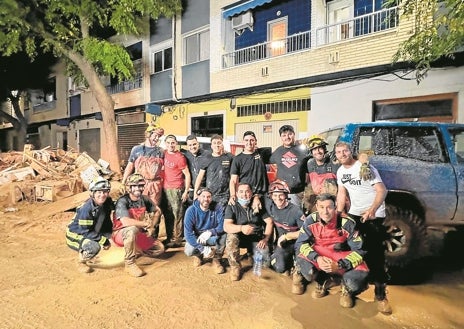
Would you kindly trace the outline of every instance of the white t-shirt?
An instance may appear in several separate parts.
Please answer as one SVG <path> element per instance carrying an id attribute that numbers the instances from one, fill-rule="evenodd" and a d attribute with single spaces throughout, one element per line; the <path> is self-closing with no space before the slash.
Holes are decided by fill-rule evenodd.
<path id="1" fill-rule="evenodd" d="M 342 165 L 337 172 L 337 182 L 339 186 L 344 186 L 349 195 L 351 204 L 349 212 L 354 215 L 360 216 L 371 206 L 374 201 L 376 194 L 374 186 L 377 182 L 381 184 L 382 180 L 377 170 L 371 164 L 371 169 L 375 177 L 371 180 L 365 181 L 360 178 L 359 174 L 361 166 L 361 162 L 356 161 L 354 165 L 349 168 L 346 168 Z M 376 217 L 385 217 L 385 201 L 376 211 Z"/>

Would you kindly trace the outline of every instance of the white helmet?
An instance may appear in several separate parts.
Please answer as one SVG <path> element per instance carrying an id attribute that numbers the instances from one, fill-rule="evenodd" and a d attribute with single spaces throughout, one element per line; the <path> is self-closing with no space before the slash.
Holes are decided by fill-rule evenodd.
<path id="1" fill-rule="evenodd" d="M 109 181 L 100 176 L 96 177 L 96 179 L 95 177 L 89 185 L 89 191 L 93 192 L 98 191 L 109 191 L 111 187 Z"/>

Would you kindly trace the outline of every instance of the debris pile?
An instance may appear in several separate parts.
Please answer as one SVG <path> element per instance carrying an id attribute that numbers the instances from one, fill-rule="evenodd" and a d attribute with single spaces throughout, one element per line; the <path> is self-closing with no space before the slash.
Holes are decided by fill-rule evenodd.
<path id="1" fill-rule="evenodd" d="M 48 147 L 34 151 L 32 145 L 26 143 L 23 152 L 15 151 L 0 154 L 0 204 L 6 209 L 11 209 L 19 202 L 25 201 L 32 203 L 45 201 L 53 202 L 84 192 L 94 177 L 99 175 L 109 179 L 113 174 L 109 169 L 109 164 L 101 159 L 97 162 L 85 152 L 80 153 L 73 150 L 52 149 Z"/>

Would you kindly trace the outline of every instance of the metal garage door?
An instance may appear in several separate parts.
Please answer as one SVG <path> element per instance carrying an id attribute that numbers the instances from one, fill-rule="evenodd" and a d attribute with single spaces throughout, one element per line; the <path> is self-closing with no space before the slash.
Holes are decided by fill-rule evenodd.
<path id="1" fill-rule="evenodd" d="M 125 167 L 131 151 L 132 147 L 143 142 L 145 139 L 144 134 L 147 124 L 145 123 L 137 123 L 135 124 L 118 125 L 118 133 L 119 153 L 120 161 L 122 162 L 122 166 Z"/>

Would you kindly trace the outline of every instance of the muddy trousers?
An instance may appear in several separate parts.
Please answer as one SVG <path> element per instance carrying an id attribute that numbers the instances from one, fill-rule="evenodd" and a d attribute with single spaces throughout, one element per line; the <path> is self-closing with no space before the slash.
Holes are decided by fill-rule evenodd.
<path id="1" fill-rule="evenodd" d="M 125 251 L 125 255 L 124 258 L 126 265 L 129 265 L 135 263 L 137 249 L 136 244 L 136 239 L 137 235 L 139 232 L 139 228 L 135 226 L 128 226 L 130 227 L 125 227 L 121 229 L 121 232 Z"/>
<path id="2" fill-rule="evenodd" d="M 271 265 L 274 270 L 278 273 L 283 273 L 288 270 L 291 270 L 294 264 L 294 242 L 289 242 L 283 247 L 275 246 L 274 252 L 271 256 Z"/>
<path id="3" fill-rule="evenodd" d="M 355 296 L 366 290 L 368 283 L 367 284 L 368 271 L 355 270 L 354 269 L 341 274 L 342 283 L 351 295 Z M 314 264 L 309 261 L 299 257 L 297 257 L 296 261 L 296 265 L 297 269 L 309 283 L 314 279 L 318 284 L 322 285 L 332 274 L 329 274 L 316 268 Z"/>
<path id="4" fill-rule="evenodd" d="M 253 257 L 258 250 L 262 254 L 263 264 L 266 268 L 270 266 L 269 246 L 267 246 L 263 249 L 258 249 L 257 246 L 259 239 L 256 235 L 252 235 L 248 236 L 241 233 L 228 233 L 226 240 L 226 252 L 228 257 L 229 263 L 231 267 L 240 267 L 240 248 L 246 248 L 248 253 L 253 253 Z"/>
<path id="5" fill-rule="evenodd" d="M 166 231 L 167 241 L 170 242 L 180 243 L 182 241 L 183 229 L 183 219 L 185 211 L 185 207 L 181 200 L 183 191 L 183 189 L 164 189 L 165 195 L 165 203 L 164 201 L 165 208 L 163 208 L 163 212 L 165 220 Z"/>

